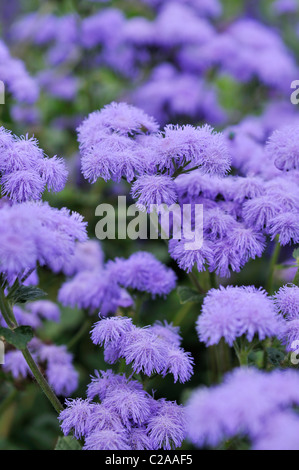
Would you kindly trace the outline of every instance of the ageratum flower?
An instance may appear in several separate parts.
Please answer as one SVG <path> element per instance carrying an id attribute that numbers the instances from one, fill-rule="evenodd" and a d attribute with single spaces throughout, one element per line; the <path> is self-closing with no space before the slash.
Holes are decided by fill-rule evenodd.
<path id="1" fill-rule="evenodd" d="M 95 405 L 90 403 L 89 400 L 84 400 L 80 398 L 71 400 L 67 399 L 65 403 L 67 407 L 61 412 L 58 418 L 61 423 L 61 428 L 64 434 L 64 435 L 68 435 L 72 430 L 74 432 L 74 436 L 78 439 L 86 435 L 89 428 L 89 421 L 93 413 L 93 410 Z"/>
<path id="2" fill-rule="evenodd" d="M 275 165 L 279 170 L 286 171 L 297 169 L 299 169 L 299 157 L 297 136 L 298 134 L 298 126 L 285 126 L 280 129 L 275 131 L 271 136 L 268 141 L 266 149 L 268 153 L 274 161 Z"/>
<path id="3" fill-rule="evenodd" d="M 90 434 L 86 437 L 85 444 L 82 450 L 131 450 L 128 442 L 126 433 L 109 429 L 104 430 L 100 430 Z"/>
<path id="4" fill-rule="evenodd" d="M 164 131 L 155 135 L 149 136 L 148 142 L 153 151 L 156 155 L 156 161 L 157 165 L 161 170 L 168 169 L 172 174 L 175 170 L 174 164 L 178 167 L 189 164 L 190 168 L 199 167 L 203 173 L 214 174 L 224 176 L 230 168 L 230 157 L 226 141 L 223 135 L 214 131 L 211 127 L 207 125 L 196 128 L 190 125 L 182 126 L 184 127 L 169 125 L 165 127 Z"/>
<path id="5" fill-rule="evenodd" d="M 152 446 L 150 438 L 147 432 L 147 429 L 144 427 L 138 426 L 140 427 L 134 427 L 130 430 L 129 435 L 129 444 L 131 449 L 134 450 L 151 450 Z"/>
<path id="6" fill-rule="evenodd" d="M 174 402 L 169 402 L 163 399 L 159 399 L 157 405 L 157 409 L 156 414 L 149 419 L 147 427 L 147 430 L 152 443 L 153 449 L 163 448 L 165 450 L 170 450 L 173 448 L 180 447 L 185 437 L 186 427 L 185 416 L 183 407 L 178 405 Z"/>
<path id="7" fill-rule="evenodd" d="M 176 276 L 173 270 L 166 267 L 150 253 L 146 252 L 136 252 L 126 260 L 122 258 L 117 258 L 113 261 L 107 262 L 107 268 L 112 278 L 120 285 L 126 288 L 149 293 L 154 297 L 158 295 L 160 296 L 164 296 L 168 294 L 175 288 L 176 282 Z"/>
<path id="8" fill-rule="evenodd" d="M 0 80 L 2 80 L 7 87 L 9 91 L 18 102 L 32 104 L 38 100 L 39 94 L 39 89 L 36 80 L 30 76 L 24 64 L 21 60 L 12 57 L 7 47 L 2 40 L 0 43 Z"/>
<path id="9" fill-rule="evenodd" d="M 273 417 L 277 413 L 291 414 L 295 418 L 297 414 L 291 411 L 293 406 L 297 404 L 299 399 L 298 390 L 298 373 L 292 370 L 284 371 L 279 370 L 269 373 L 248 368 L 234 370 L 226 376 L 222 384 L 215 387 L 199 389 L 192 394 L 187 404 L 186 414 L 188 439 L 197 447 L 201 447 L 205 445 L 217 446 L 222 442 L 235 436 L 247 436 L 252 442 L 254 447 L 266 436 Z M 288 435 L 288 430 L 284 428 L 273 428 L 273 435 L 277 429 L 277 435 L 284 436 Z"/>
<path id="10" fill-rule="evenodd" d="M 13 378 L 17 380 L 21 378 L 26 378 L 30 374 L 30 370 L 28 365 L 23 356 L 21 351 L 16 350 L 6 352 L 5 357 L 5 364 L 2 365 L 3 371 L 7 373 L 11 373 Z"/>
<path id="11" fill-rule="evenodd" d="M 298 450 L 299 446 L 299 440 L 298 436 L 299 428 L 299 416 L 292 412 L 278 412 L 268 419 L 263 431 L 254 443 L 253 450 L 271 450 L 275 451 L 282 450 Z"/>
<path id="12" fill-rule="evenodd" d="M 131 364 L 133 370 L 137 373 L 142 372 L 146 375 L 150 376 L 154 373 L 159 373 L 164 376 L 169 373 L 173 374 L 175 382 L 179 381 L 183 383 L 189 380 L 193 372 L 193 358 L 180 347 L 181 340 L 178 329 L 169 324 L 155 324 L 154 327 L 140 328 L 133 325 L 131 319 L 124 317 L 109 318 L 102 319 L 93 327 L 91 336 L 94 343 L 104 345 L 104 357 L 106 362 L 113 364 L 121 358 L 124 358 L 127 364 Z M 89 396 L 93 397 L 102 391 L 97 392 L 99 382 L 100 390 L 103 380 L 98 378 L 94 380 L 90 386 Z M 105 379 L 108 384 L 111 378 L 113 384 L 114 376 L 109 373 Z"/>
<path id="13" fill-rule="evenodd" d="M 52 208 L 46 203 L 25 203 L 11 206 L 7 204 L 0 208 L 0 217 L 1 221 L 0 230 L 0 271 L 8 277 L 8 279 L 21 275 L 31 269 L 35 269 L 37 262 L 41 265 L 46 265 L 55 272 L 59 271 L 61 267 L 72 254 L 74 249 L 76 240 L 83 241 L 86 239 L 86 225 L 80 215 L 76 213 L 71 214 L 68 210 L 64 208 L 60 210 Z"/>
<path id="14" fill-rule="evenodd" d="M 148 419 L 151 413 L 151 404 L 153 399 L 143 390 L 133 389 L 132 387 L 124 385 L 109 391 L 102 403 L 106 408 L 117 413 L 120 417 L 125 426 L 129 428 L 132 422 L 136 425 L 140 425 Z"/>
<path id="15" fill-rule="evenodd" d="M 133 329 L 132 319 L 124 317 L 112 317 L 108 318 L 104 321 L 101 320 L 94 325 L 92 332 L 91 338 L 94 344 L 103 346 L 104 345 L 106 346 L 110 343 L 116 342 L 125 334 Z"/>
<path id="16" fill-rule="evenodd" d="M 190 240 L 176 240 L 174 239 L 169 241 L 169 251 L 170 255 L 173 259 L 177 261 L 179 267 L 187 272 L 191 272 L 195 264 L 199 272 L 206 270 L 206 266 L 211 260 L 212 252 L 210 246 L 208 242 L 204 241 L 202 248 L 198 249 L 186 249 L 185 244 L 190 242 Z"/>
<path id="17" fill-rule="evenodd" d="M 0 165 L 2 192 L 3 195 L 8 195 L 11 200 L 18 202 L 24 202 L 30 200 L 40 200 L 46 186 L 49 191 L 59 192 L 64 188 L 67 178 L 68 173 L 66 169 L 64 161 L 56 156 L 52 158 L 44 158 L 44 152 L 39 148 L 37 140 L 33 138 L 29 139 L 28 136 L 20 138 L 13 136 L 3 128 L 0 129 L 0 140 L 2 150 L 0 160 Z"/>
<path id="18" fill-rule="evenodd" d="M 171 346 L 180 347 L 182 340 L 182 338 L 180 334 L 180 328 L 176 326 L 174 326 L 171 322 L 170 324 L 165 321 L 163 323 L 157 320 L 151 328 L 151 331 L 159 337 L 170 344 Z"/>
<path id="19" fill-rule="evenodd" d="M 218 343 L 222 337 L 231 346 L 237 337 L 245 335 L 250 342 L 256 334 L 261 340 L 269 336 L 275 336 L 281 332 L 281 326 L 273 300 L 268 296 L 264 290 L 249 286 L 234 287 L 230 286 L 225 288 L 221 286 L 219 289 L 211 289 L 203 301 L 202 312 L 197 321 L 197 330 L 200 340 L 208 346 Z"/>
<path id="20" fill-rule="evenodd" d="M 146 375 L 150 376 L 154 373 L 163 373 L 166 367 L 167 353 L 168 353 L 167 346 L 155 335 L 146 329 L 137 329 L 127 333 L 120 346 L 121 348 L 121 356 L 125 358 L 127 364 L 132 364 L 132 368 L 136 374 L 142 372 Z"/>
<path id="21" fill-rule="evenodd" d="M 109 392 L 120 387 L 130 387 L 135 390 L 142 390 L 142 386 L 139 381 L 133 380 L 128 380 L 124 374 L 115 374 L 111 369 L 106 371 L 95 371 L 95 377 L 91 377 L 92 380 L 88 386 L 87 393 L 88 399 L 92 400 L 97 396 L 102 401 L 106 398 Z"/>
<path id="22" fill-rule="evenodd" d="M 299 212 L 284 212 L 286 213 L 281 213 L 271 219 L 269 226 L 269 232 L 273 241 L 278 234 L 279 236 L 279 241 L 280 245 L 284 246 L 290 243 L 294 243 L 295 244 L 299 243 L 299 222 L 298 220 L 299 216 Z"/>
<path id="23" fill-rule="evenodd" d="M 142 209 L 146 208 L 151 213 L 151 205 L 158 205 L 165 204 L 169 206 L 177 202 L 177 196 L 176 187 L 173 179 L 166 175 L 141 175 L 135 182 L 132 186 L 131 192 L 134 199 L 138 199 L 137 207 Z"/>
<path id="24" fill-rule="evenodd" d="M 37 300 L 39 301 L 30 302 L 26 304 L 26 310 L 28 310 L 29 311 L 31 315 L 39 317 L 46 320 L 56 322 L 58 323 L 60 319 L 60 310 L 58 306 L 53 302 L 46 300 Z"/>
<path id="25" fill-rule="evenodd" d="M 298 350 L 299 342 L 299 319 L 295 319 L 293 320 L 285 321 L 282 326 L 281 331 L 279 335 L 279 338 L 284 345 L 286 346 L 286 350 L 289 352 Z"/>
<path id="26" fill-rule="evenodd" d="M 68 276 L 73 276 L 78 273 L 84 271 L 91 271 L 103 268 L 104 262 L 104 254 L 102 250 L 101 246 L 99 242 L 95 240 L 88 240 L 82 243 L 76 243 L 76 244 L 73 256 L 69 259 L 63 268 L 63 272 Z"/>
<path id="27" fill-rule="evenodd" d="M 96 310 L 100 311 L 102 316 L 106 316 L 110 313 L 115 313 L 118 307 L 128 307 L 133 305 L 133 301 L 127 292 L 120 288 L 116 281 L 105 268 L 88 271 L 85 270 L 75 275 L 72 279 L 65 282 L 61 287 L 58 294 L 58 299 L 63 305 L 85 309 L 92 313 Z"/>
<path id="28" fill-rule="evenodd" d="M 299 287 L 295 285 L 286 285 L 280 288 L 279 291 L 274 294 L 274 301 L 278 308 L 280 312 L 284 315 L 286 319 L 290 320 L 294 320 L 299 318 Z"/>

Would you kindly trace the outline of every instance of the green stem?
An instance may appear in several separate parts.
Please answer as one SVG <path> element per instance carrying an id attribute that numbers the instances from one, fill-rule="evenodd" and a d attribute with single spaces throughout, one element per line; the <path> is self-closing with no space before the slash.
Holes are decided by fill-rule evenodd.
<path id="1" fill-rule="evenodd" d="M 10 329 L 13 329 L 17 327 L 17 323 L 13 313 L 6 298 L 5 297 L 4 291 L 2 287 L 0 287 L 0 310 L 5 321 Z"/>
<path id="2" fill-rule="evenodd" d="M 245 346 L 244 348 L 241 344 L 240 348 L 236 341 L 235 340 L 234 345 L 234 347 L 236 355 L 239 361 L 240 366 L 248 366 L 248 358 L 249 352 Z"/>
<path id="3" fill-rule="evenodd" d="M 43 375 L 40 370 L 27 347 L 22 352 L 22 353 L 34 377 L 38 384 L 41 388 L 58 414 L 63 410 L 63 407 L 59 400 L 53 391 Z"/>
<path id="4" fill-rule="evenodd" d="M 198 280 L 196 276 L 193 272 L 189 272 L 188 275 L 193 285 L 200 294 L 204 294 L 206 293 L 200 285 Z"/>
<path id="5" fill-rule="evenodd" d="M 41 388 L 57 412 L 60 413 L 63 409 L 63 407 L 59 400 L 53 391 L 38 367 L 31 354 L 27 347 L 21 351 L 34 377 Z M 19 326 L 15 318 L 11 307 L 9 303 L 5 297 L 4 291 L 2 287 L 0 287 L 0 309 L 3 316 L 9 328 L 13 330 Z"/>
<path id="6" fill-rule="evenodd" d="M 279 243 L 279 236 L 277 236 L 275 240 L 275 245 L 273 253 L 271 259 L 269 268 L 269 272 L 267 284 L 266 289 L 269 294 L 273 294 L 273 284 L 275 268 L 279 258 L 281 247 Z"/>

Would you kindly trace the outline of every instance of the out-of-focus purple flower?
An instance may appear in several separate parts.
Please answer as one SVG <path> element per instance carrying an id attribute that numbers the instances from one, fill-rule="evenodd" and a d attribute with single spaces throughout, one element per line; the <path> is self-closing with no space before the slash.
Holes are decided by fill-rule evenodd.
<path id="1" fill-rule="evenodd" d="M 270 137 L 267 144 L 266 148 L 269 155 L 274 161 L 275 166 L 280 170 L 287 171 L 295 169 L 299 169 L 299 157 L 297 137 L 298 133 L 298 126 L 285 126 L 282 128 L 275 131 Z"/>
<path id="2" fill-rule="evenodd" d="M 131 257 L 126 260 L 122 258 L 116 258 L 115 261 L 108 262 L 107 267 L 110 274 L 120 285 L 126 288 L 149 293 L 153 296 L 164 296 L 170 293 L 175 288 L 176 282 L 176 276 L 174 272 L 165 266 L 150 253 L 146 252 L 135 252 Z"/>
<path id="3" fill-rule="evenodd" d="M 298 401 L 298 374 L 294 371 L 275 371 L 269 374 L 262 371 L 247 368 L 236 370 L 226 376 L 224 381 L 221 385 L 207 389 L 199 389 L 193 393 L 187 405 L 187 418 L 188 438 L 197 448 L 205 445 L 216 446 L 225 440 L 239 435 L 249 437 L 253 443 L 253 447 L 258 446 L 269 433 L 273 417 L 275 422 L 275 414 L 282 412 L 291 414 L 294 420 L 298 419 L 296 414 L 290 410 Z M 281 445 L 285 442 L 284 437 L 288 436 L 288 429 L 274 427 L 272 433 L 281 439 Z"/>
<path id="4" fill-rule="evenodd" d="M 36 264 L 46 265 L 55 272 L 60 270 L 60 265 L 65 263 L 67 259 L 73 252 L 76 240 L 84 241 L 86 238 L 86 233 L 85 224 L 80 215 L 75 213 L 71 214 L 67 209 L 54 209 L 45 203 L 24 203 L 11 206 L 7 205 L 1 208 L 0 249 L 0 269 L 9 279 L 14 276 L 18 276 L 25 272 L 36 267 Z"/>
<path id="5" fill-rule="evenodd" d="M 99 242 L 95 240 L 88 240 L 85 242 L 76 244 L 73 256 L 69 259 L 65 266 L 63 266 L 63 272 L 68 276 L 72 276 L 80 272 L 87 271 L 91 271 L 103 268 L 104 260 L 104 255 L 101 246 Z"/>
<path id="6" fill-rule="evenodd" d="M 51 387 L 52 387 L 56 394 L 67 397 L 69 396 L 77 389 L 79 380 L 79 375 L 78 373 L 71 364 L 61 364 L 57 363 L 55 364 L 49 364 L 46 371 L 47 378 Z"/>
<path id="7" fill-rule="evenodd" d="M 7 373 L 11 373 L 14 379 L 25 378 L 29 375 L 30 371 L 29 367 L 23 356 L 21 351 L 17 350 L 13 351 L 8 351 L 5 355 L 5 364 L 2 365 L 3 370 Z"/>

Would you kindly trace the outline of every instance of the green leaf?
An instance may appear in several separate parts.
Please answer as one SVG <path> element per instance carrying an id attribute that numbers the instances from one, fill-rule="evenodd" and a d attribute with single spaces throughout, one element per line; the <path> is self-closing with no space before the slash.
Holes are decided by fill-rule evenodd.
<path id="1" fill-rule="evenodd" d="M 0 336 L 4 337 L 4 338 L 7 342 L 15 347 L 20 350 L 21 350 L 25 349 L 28 343 L 33 337 L 33 331 L 31 327 L 29 326 L 20 326 L 13 330 L 12 330 L 5 328 L 0 327 Z"/>
<path id="2" fill-rule="evenodd" d="M 74 438 L 70 436 L 65 436 L 63 437 L 59 437 L 56 445 L 55 450 L 82 450 L 82 447 L 80 443 Z"/>
<path id="3" fill-rule="evenodd" d="M 36 287 L 32 286 L 19 286 L 13 293 L 8 295 L 7 298 L 13 303 L 23 303 L 43 297 L 47 295 L 44 291 Z"/>
<path id="4" fill-rule="evenodd" d="M 271 364 L 277 367 L 280 366 L 281 362 L 285 359 L 285 354 L 281 351 L 275 348 L 268 348 L 266 349 L 269 361 Z"/>
<path id="5" fill-rule="evenodd" d="M 186 286 L 178 286 L 177 291 L 180 301 L 181 304 L 185 304 L 188 302 L 201 303 L 204 297 L 204 295 L 199 294 L 197 291 Z"/>

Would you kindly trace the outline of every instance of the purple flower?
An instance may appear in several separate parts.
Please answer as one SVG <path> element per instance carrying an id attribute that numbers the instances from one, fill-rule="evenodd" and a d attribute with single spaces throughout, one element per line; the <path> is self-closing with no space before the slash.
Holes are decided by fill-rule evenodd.
<path id="1" fill-rule="evenodd" d="M 140 427 L 133 427 L 130 432 L 129 435 L 129 441 L 131 449 L 136 450 L 152 450 L 152 444 L 147 432 L 147 429 L 144 427 L 138 426 Z"/>
<path id="2" fill-rule="evenodd" d="M 132 367 L 135 373 L 143 372 L 146 375 L 150 376 L 154 373 L 163 373 L 166 365 L 167 355 L 168 351 L 166 345 L 157 336 L 146 329 L 134 329 L 126 335 L 124 344 L 121 344 L 121 356 L 125 358 L 127 364 L 132 363 Z"/>
<path id="3" fill-rule="evenodd" d="M 94 344 L 104 345 L 107 346 L 110 342 L 115 343 L 128 332 L 130 332 L 133 328 L 132 319 L 125 317 L 110 317 L 112 318 L 103 319 L 96 323 L 93 328 L 91 337 Z"/>
<path id="4" fill-rule="evenodd" d="M 272 241 L 279 234 L 279 242 L 282 246 L 286 245 L 290 243 L 295 243 L 293 244 L 299 243 L 299 230 L 298 213 L 290 212 L 285 212 L 279 214 L 271 219 L 269 226 L 269 232 L 272 237 Z"/>
<path id="5" fill-rule="evenodd" d="M 285 285 L 279 289 L 279 291 L 274 294 L 274 301 L 280 312 L 289 320 L 294 320 L 299 318 L 299 287 L 294 285 Z"/>
<path id="6" fill-rule="evenodd" d="M 71 364 L 51 363 L 47 366 L 46 372 L 47 378 L 50 385 L 53 389 L 57 395 L 65 396 L 65 397 L 69 396 L 77 389 L 79 380 L 79 375 L 78 373 Z"/>
<path id="7" fill-rule="evenodd" d="M 33 302 L 27 303 L 26 308 L 28 310 L 34 315 L 38 316 L 44 319 L 58 323 L 60 319 L 60 310 L 58 306 L 54 303 L 50 301 L 46 300 L 41 300 Z"/>
<path id="8" fill-rule="evenodd" d="M 150 253 L 144 252 L 136 252 L 128 259 L 116 258 L 115 261 L 108 263 L 107 267 L 110 274 L 120 285 L 126 288 L 150 293 L 153 296 L 164 296 L 170 293 L 175 288 L 176 282 L 176 275 L 171 269 L 167 268 Z"/>
<path id="9" fill-rule="evenodd" d="M 99 242 L 95 240 L 88 240 L 84 242 L 76 244 L 74 252 L 72 256 L 63 267 L 63 272 L 68 276 L 72 276 L 80 272 L 85 271 L 91 271 L 103 268 L 104 256 L 101 246 Z"/>
<path id="10" fill-rule="evenodd" d="M 298 127 L 296 126 L 287 126 L 275 131 L 271 136 L 268 141 L 267 146 L 267 151 L 268 153 L 274 161 L 276 167 L 280 170 L 287 171 L 295 169 L 299 169 L 299 156 L 297 139 Z"/>
<path id="11" fill-rule="evenodd" d="M 281 210 L 281 207 L 277 200 L 272 197 L 265 195 L 266 196 L 261 196 L 245 202 L 243 206 L 242 213 L 245 221 L 248 226 L 251 226 L 258 230 L 263 230 L 268 228 L 271 221 Z"/>
<path id="12" fill-rule="evenodd" d="M 85 444 L 82 450 L 131 450 L 128 443 L 126 433 L 109 429 L 105 430 L 97 431 L 88 435 L 85 441 Z"/>
<path id="13" fill-rule="evenodd" d="M 162 322 L 158 321 L 151 327 L 151 331 L 160 338 L 162 339 L 170 345 L 179 348 L 181 344 L 182 341 L 182 337 L 180 335 L 180 331 L 179 327 L 174 326 L 171 322 L 169 325 L 166 321 Z"/>
<path id="14" fill-rule="evenodd" d="M 184 383 L 190 380 L 193 373 L 193 369 L 194 361 L 190 353 L 184 351 L 182 348 L 173 347 L 168 349 L 166 368 L 164 374 L 171 373 L 174 377 L 174 381 L 175 383 L 179 380 L 180 383 Z"/>
<path id="15" fill-rule="evenodd" d="M 135 182 L 132 186 L 131 192 L 134 199 L 138 199 L 137 207 L 146 208 L 151 213 L 151 205 L 158 205 L 165 204 L 169 206 L 173 204 L 177 201 L 177 196 L 176 187 L 174 182 L 172 178 L 166 175 L 141 175 Z"/>
<path id="16" fill-rule="evenodd" d="M 221 286 L 220 289 L 214 289 L 210 290 L 204 300 L 202 308 L 202 312 L 197 321 L 197 330 L 200 341 L 202 341 L 208 346 L 218 343 L 222 337 L 231 347 L 236 338 L 245 334 L 249 342 L 251 341 L 256 333 L 261 341 L 266 337 L 278 335 L 281 330 L 281 325 L 273 302 L 262 289 L 257 289 L 252 286 L 233 287 L 229 286 L 225 288 Z"/>
<path id="17" fill-rule="evenodd" d="M 88 424 L 88 434 L 107 429 L 115 430 L 116 431 L 121 430 L 119 431 L 125 430 L 120 417 L 116 410 L 114 410 L 101 404 L 94 404 L 93 412 Z"/>
<path id="18" fill-rule="evenodd" d="M 37 173 L 31 170 L 20 170 L 13 173 L 9 173 L 2 176 L 1 180 L 2 192 L 3 195 L 8 195 L 13 201 L 20 202 L 24 202 L 30 200 L 35 201 L 41 199 L 42 194 L 45 188 L 45 184 L 42 180 Z"/>
<path id="19" fill-rule="evenodd" d="M 286 347 L 286 350 L 289 352 L 298 350 L 299 342 L 299 319 L 291 319 L 293 320 L 286 321 L 282 324 L 281 333 L 280 331 L 279 338 Z"/>
<path id="20" fill-rule="evenodd" d="M 54 192 L 58 192 L 62 191 L 65 186 L 68 174 L 65 164 L 64 160 L 55 156 L 52 158 L 46 158 L 40 161 L 38 166 L 38 170 L 43 180 L 47 186 L 48 190 L 52 190 Z"/>
<path id="21" fill-rule="evenodd" d="M 291 412 L 280 412 L 276 413 L 268 419 L 262 433 L 259 436 L 254 443 L 253 450 L 270 450 L 274 451 L 285 450 L 298 450 L 299 446 L 299 440 L 298 436 L 299 426 L 299 416 Z"/>
<path id="22" fill-rule="evenodd" d="M 89 400 L 84 400 L 77 398 L 78 399 L 68 400 L 65 401 L 66 407 L 60 414 L 58 419 L 61 423 L 61 428 L 65 436 L 67 435 L 72 431 L 74 431 L 74 436 L 79 439 L 87 434 L 89 425 L 89 421 L 93 413 L 94 405 L 89 402 Z"/>
<path id="23" fill-rule="evenodd" d="M 1 181 L 3 194 L 7 194 L 13 200 L 17 202 L 24 202 L 28 200 L 40 200 L 46 185 L 48 186 L 48 190 L 60 191 L 64 188 L 67 177 L 67 171 L 63 160 L 56 157 L 50 158 L 44 158 L 44 152 L 39 148 L 37 140 L 33 138 L 29 139 L 28 136 L 20 138 L 13 136 L 2 128 L 2 137 L 3 141 L 2 146 L 3 151 L 0 162 L 0 167 L 2 174 Z"/>
<path id="24" fill-rule="evenodd" d="M 185 420 L 184 409 L 175 402 L 169 402 L 163 399 L 160 399 L 157 404 L 157 413 L 149 419 L 147 427 L 148 433 L 152 443 L 153 449 L 163 448 L 165 450 L 170 450 L 174 447 L 180 447 L 185 437 L 185 428 L 186 424 Z"/>
<path id="25" fill-rule="evenodd" d="M 21 351 L 17 350 L 12 351 L 8 351 L 5 355 L 5 364 L 1 365 L 5 373 L 11 373 L 14 379 L 17 380 L 21 378 L 25 378 L 29 375 L 30 371 L 29 367 L 23 356 Z"/>
<path id="26" fill-rule="evenodd" d="M 131 387 L 136 390 L 142 390 L 142 385 L 138 382 L 134 380 L 128 380 L 125 375 L 114 374 L 112 370 L 105 371 L 95 371 L 95 377 L 92 377 L 92 381 L 88 386 L 87 393 L 88 399 L 94 399 L 97 395 L 102 402 L 109 393 L 109 392 L 122 387 Z"/>
<path id="27" fill-rule="evenodd" d="M 83 271 L 76 274 L 74 278 L 64 283 L 59 290 L 58 299 L 63 305 L 72 307 L 77 306 L 80 308 L 89 310 L 91 313 L 95 310 L 100 310 L 101 315 L 105 316 L 116 311 L 119 306 L 123 306 L 127 307 L 133 304 L 132 298 L 123 295 L 124 293 L 107 270 L 103 269 L 96 269 L 91 271 Z"/>
<path id="28" fill-rule="evenodd" d="M 289 409 L 298 402 L 298 374 L 294 370 L 282 371 L 278 370 L 271 373 L 267 373 L 253 369 L 245 368 L 235 370 L 227 375 L 223 383 L 215 387 L 199 389 L 192 394 L 187 405 L 187 416 L 188 438 L 196 447 L 201 447 L 206 444 L 210 446 L 217 446 L 223 441 L 238 435 L 247 436 L 253 441 L 253 446 L 268 434 L 268 422 L 271 427 L 271 421 L 276 413 Z M 279 429 L 276 435 L 281 437 L 282 441 L 288 430 L 274 427 L 273 434 Z M 296 415 L 293 411 L 292 415 L 295 419 Z"/>
<path id="29" fill-rule="evenodd" d="M 102 403 L 105 407 L 116 412 L 120 416 L 123 423 L 129 429 L 132 422 L 136 425 L 141 425 L 149 418 L 151 411 L 151 400 L 145 391 L 131 388 L 133 387 L 123 386 L 109 391 Z"/>
<path id="30" fill-rule="evenodd" d="M 226 174 L 230 167 L 230 157 L 225 137 L 221 134 L 216 132 L 208 125 L 196 128 L 190 125 L 184 127 L 169 125 L 165 127 L 164 132 L 153 136 L 149 136 L 149 144 L 152 146 L 153 152 L 157 154 L 156 161 L 160 169 L 167 168 L 174 173 L 173 162 L 174 160 L 178 166 L 189 164 L 190 168 L 199 167 L 203 173 L 215 174 L 222 176 Z"/>

